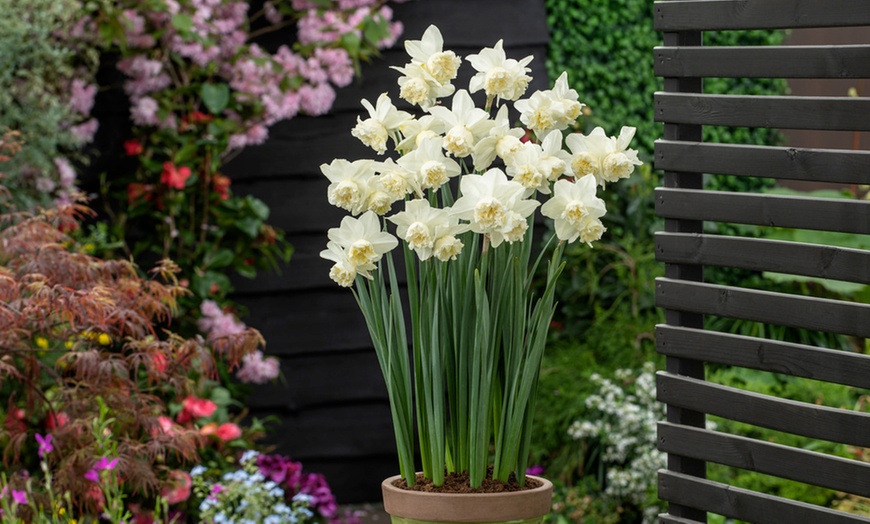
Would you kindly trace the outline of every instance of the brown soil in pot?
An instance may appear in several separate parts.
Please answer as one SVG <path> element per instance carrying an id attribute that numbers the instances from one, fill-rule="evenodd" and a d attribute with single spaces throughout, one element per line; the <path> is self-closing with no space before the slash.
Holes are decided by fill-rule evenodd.
<path id="1" fill-rule="evenodd" d="M 392 484 L 400 489 L 412 491 L 446 493 L 494 493 L 524 491 L 542 486 L 542 482 L 527 476 L 525 486 L 519 484 L 515 475 L 511 474 L 507 483 L 492 479 L 492 467 L 490 467 L 485 478 L 482 483 L 480 488 L 471 488 L 468 473 L 448 473 L 442 486 L 434 486 L 431 480 L 424 477 L 421 473 L 417 474 L 414 486 L 408 487 L 405 479 L 401 478 Z"/>

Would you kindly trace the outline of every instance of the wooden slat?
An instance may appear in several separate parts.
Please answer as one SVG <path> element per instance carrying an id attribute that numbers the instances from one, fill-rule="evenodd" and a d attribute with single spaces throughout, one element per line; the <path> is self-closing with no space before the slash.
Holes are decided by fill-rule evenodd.
<path id="1" fill-rule="evenodd" d="M 712 512 L 729 517 L 744 520 L 758 524 L 810 523 L 815 524 L 867 524 L 870 519 L 834 510 L 770 495 L 762 494 L 716 482 L 697 478 L 673 472 L 659 470 L 659 498 Z"/>
<path id="2" fill-rule="evenodd" d="M 657 372 L 657 399 L 667 404 L 695 410 L 745 423 L 813 438 L 863 447 L 870 447 L 870 413 L 851 411 L 773 397 L 665 372 Z"/>
<path id="3" fill-rule="evenodd" d="M 656 305 L 664 308 L 754 321 L 785 326 L 870 338 L 870 304 L 866 304 L 779 293 L 704 283 L 689 282 L 666 278 L 656 278 Z"/>
<path id="4" fill-rule="evenodd" d="M 661 262 L 731 267 L 757 271 L 767 271 L 839 280 L 866 284 L 870 284 L 870 251 L 804 243 L 713 235 L 658 232 L 655 237 L 656 259 Z"/>
<path id="5" fill-rule="evenodd" d="M 657 76 L 670 77 L 785 78 L 870 78 L 870 45 L 851 45 L 847 46 L 780 46 L 684 47 L 657 47 L 654 51 L 654 69 Z"/>
<path id="6" fill-rule="evenodd" d="M 870 464 L 856 460 L 852 460 L 754 439 L 663 422 L 659 422 L 657 435 L 658 447 L 662 451 L 696 458 L 711 462 L 766 474 L 866 497 L 870 496 Z"/>
<path id="7" fill-rule="evenodd" d="M 655 169 L 701 173 L 746 176 L 852 184 L 867 184 L 870 168 L 870 151 L 860 151 L 780 147 L 657 140 L 655 144 Z"/>
<path id="8" fill-rule="evenodd" d="M 667 514 L 658 514 L 658 524 L 697 524 L 698 521 L 679 517 L 671 515 L 666 513 Z"/>
<path id="9" fill-rule="evenodd" d="M 831 130 L 870 131 L 870 119 L 865 118 L 870 112 L 870 98 L 831 97 L 759 96 L 674 93 L 659 92 L 654 95 L 655 120 L 662 122 L 708 125 L 737 126 L 760 128 Z"/>
<path id="10" fill-rule="evenodd" d="M 826 199 L 793 196 L 750 194 L 666 188 L 657 188 L 655 207 L 657 216 L 668 218 L 677 218 L 759 225 L 763 226 L 870 234 L 870 201 L 842 199 Z"/>
<path id="11" fill-rule="evenodd" d="M 658 352 L 665 355 L 695 359 L 700 361 L 762 370 L 862 388 L 870 389 L 870 355 L 821 348 L 805 345 L 711 331 L 659 324 L 656 328 L 656 342 Z"/>
<path id="12" fill-rule="evenodd" d="M 687 0 L 677 1 L 655 2 L 654 26 L 657 31 L 717 30 L 738 29 L 770 29 L 812 27 L 829 27 L 870 25 L 870 4 L 865 0 Z"/>

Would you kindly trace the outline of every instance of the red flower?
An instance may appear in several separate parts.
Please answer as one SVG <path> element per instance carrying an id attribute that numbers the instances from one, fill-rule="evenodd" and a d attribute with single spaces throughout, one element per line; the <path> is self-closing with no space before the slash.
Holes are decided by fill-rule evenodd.
<path id="1" fill-rule="evenodd" d="M 130 183 L 127 188 L 128 198 L 128 204 L 132 204 L 144 196 L 145 201 L 150 201 L 152 198 L 151 192 L 153 188 L 150 184 Z"/>
<path id="2" fill-rule="evenodd" d="M 214 191 L 217 193 L 222 200 L 227 200 L 229 197 L 228 189 L 231 184 L 229 177 L 217 174 L 212 179 Z"/>
<path id="3" fill-rule="evenodd" d="M 13 407 L 8 411 L 4 424 L 7 430 L 11 434 L 21 433 L 26 430 L 25 417 L 25 413 L 23 409 Z"/>
<path id="4" fill-rule="evenodd" d="M 183 189 L 187 180 L 191 175 L 191 171 L 189 167 L 184 166 L 180 167 L 176 166 L 171 162 L 165 162 L 163 165 L 163 171 L 161 175 L 161 182 L 172 188 L 180 190 Z"/>
<path id="5" fill-rule="evenodd" d="M 135 139 L 131 139 L 124 142 L 124 148 L 127 156 L 135 156 L 140 154 L 144 152 L 144 147 L 141 142 Z"/>
<path id="6" fill-rule="evenodd" d="M 190 121 L 194 123 L 194 124 L 205 123 L 211 122 L 214 118 L 214 116 L 199 111 L 195 111 L 190 114 Z"/>
<path id="7" fill-rule="evenodd" d="M 243 433 L 237 424 L 227 422 L 220 425 L 215 432 L 216 436 L 220 439 L 225 442 L 239 438 Z"/>
<path id="8" fill-rule="evenodd" d="M 161 373 L 166 371 L 168 364 L 168 360 L 164 353 L 156 352 L 151 355 L 152 368 L 156 371 Z"/>
<path id="9" fill-rule="evenodd" d="M 177 418 L 178 422 L 183 424 L 196 419 L 211 416 L 217 408 L 216 404 L 210 400 L 189 396 L 183 400 L 183 408 Z"/>
<path id="10" fill-rule="evenodd" d="M 47 430 L 52 431 L 58 428 L 64 427 L 69 421 L 69 417 L 66 413 L 62 412 L 49 412 L 46 418 L 45 425 Z"/>

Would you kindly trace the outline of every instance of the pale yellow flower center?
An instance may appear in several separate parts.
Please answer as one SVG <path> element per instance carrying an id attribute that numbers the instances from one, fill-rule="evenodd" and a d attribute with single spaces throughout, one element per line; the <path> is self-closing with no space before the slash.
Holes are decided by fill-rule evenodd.
<path id="1" fill-rule="evenodd" d="M 601 220 L 589 220 L 580 231 L 580 240 L 588 243 L 599 240 L 602 236 L 606 229 L 600 221 Z"/>
<path id="2" fill-rule="evenodd" d="M 510 243 L 522 240 L 525 234 L 528 229 L 528 225 L 525 219 L 517 213 L 511 213 L 511 219 L 510 230 L 504 234 L 505 240 Z"/>
<path id="3" fill-rule="evenodd" d="M 350 210 L 359 202 L 360 196 L 360 192 L 356 183 L 349 180 L 345 180 L 338 183 L 332 192 L 328 196 L 329 203 L 346 210 Z"/>
<path id="4" fill-rule="evenodd" d="M 424 67 L 439 83 L 443 84 L 451 80 L 456 77 L 461 60 L 453 51 L 438 52 L 429 57 Z"/>
<path id="5" fill-rule="evenodd" d="M 574 155 L 571 162 L 571 166 L 574 173 L 575 177 L 579 178 L 586 175 L 595 174 L 598 170 L 598 159 L 593 154 L 584 151 Z"/>
<path id="6" fill-rule="evenodd" d="M 425 162 L 421 168 L 422 180 L 422 184 L 424 188 L 429 188 L 436 189 L 448 181 L 448 176 L 446 167 L 440 162 L 433 160 Z"/>
<path id="7" fill-rule="evenodd" d="M 538 108 L 530 115 L 529 124 L 532 129 L 539 131 L 548 130 L 555 127 L 555 123 L 552 112 L 548 109 L 544 108 Z"/>
<path id="8" fill-rule="evenodd" d="M 429 99 L 430 89 L 428 84 L 424 79 L 417 77 L 412 77 L 400 87 L 400 97 L 412 104 L 421 105 L 425 103 Z"/>
<path id="9" fill-rule="evenodd" d="M 484 83 L 484 87 L 485 93 L 489 96 L 502 96 L 510 89 L 512 81 L 511 74 L 503 68 L 499 67 L 495 67 L 486 73 Z"/>
<path id="10" fill-rule="evenodd" d="M 368 196 L 367 203 L 367 208 L 379 215 L 383 215 L 390 211 L 393 200 L 390 195 L 383 191 L 375 191 Z"/>
<path id="11" fill-rule="evenodd" d="M 433 239 L 427 225 L 421 222 L 414 222 L 409 227 L 405 239 L 411 249 L 417 249 L 431 247 L 433 244 Z"/>
<path id="12" fill-rule="evenodd" d="M 343 287 L 352 287 L 357 272 L 352 268 L 345 267 L 341 264 L 336 263 L 330 270 L 329 277 L 339 285 Z"/>
<path id="13" fill-rule="evenodd" d="M 369 118 L 363 121 L 359 121 L 356 126 L 352 129 L 351 134 L 362 142 L 367 146 L 382 154 L 386 151 L 386 142 L 388 137 L 388 133 L 385 127 L 379 121 Z"/>
<path id="14" fill-rule="evenodd" d="M 474 137 L 470 130 L 465 126 L 455 126 L 445 135 L 444 149 L 456 157 L 466 157 L 473 152 L 474 144 Z"/>
<path id="15" fill-rule="evenodd" d="M 416 137 L 415 140 L 416 147 L 420 147 L 420 146 L 425 140 L 429 138 L 438 137 L 439 135 L 433 131 L 427 129 L 419 132 Z"/>
<path id="16" fill-rule="evenodd" d="M 348 260 L 355 266 L 361 266 L 375 261 L 378 256 L 372 244 L 368 240 L 360 239 L 353 243 L 348 250 Z"/>
<path id="17" fill-rule="evenodd" d="M 525 165 L 517 166 L 513 179 L 521 184 L 525 187 L 531 189 L 536 188 L 542 185 L 544 178 L 542 174 L 538 171 L 534 165 L 526 164 Z"/>
<path id="18" fill-rule="evenodd" d="M 565 220 L 573 225 L 579 224 L 588 214 L 585 206 L 582 202 L 575 200 L 568 203 L 562 215 Z"/>
<path id="19" fill-rule="evenodd" d="M 382 173 L 380 179 L 381 185 L 390 196 L 396 199 L 401 198 L 409 192 L 409 189 L 407 181 L 401 173 L 394 171 Z"/>
<path id="20" fill-rule="evenodd" d="M 614 182 L 622 178 L 627 178 L 634 171 L 634 166 L 623 152 L 607 154 L 603 162 L 602 178 L 608 182 Z"/>
<path id="21" fill-rule="evenodd" d="M 435 242 L 434 249 L 434 253 L 437 258 L 442 261 L 454 260 L 461 251 L 464 245 L 459 239 L 454 236 L 446 236 L 440 238 Z"/>
<path id="22" fill-rule="evenodd" d="M 474 222 L 481 226 L 485 230 L 493 230 L 498 229 L 504 226 L 507 218 L 506 214 L 506 210 L 503 204 L 497 200 L 492 198 L 487 198 L 479 201 L 474 210 Z"/>
<path id="23" fill-rule="evenodd" d="M 549 157 L 542 162 L 542 166 L 547 179 L 551 181 L 555 181 L 564 174 L 566 167 L 566 163 L 561 159 L 554 157 Z"/>
<path id="24" fill-rule="evenodd" d="M 514 154 L 522 148 L 522 142 L 516 137 L 512 135 L 504 135 L 496 142 L 496 154 L 505 161 L 507 159 Z"/>
<path id="25" fill-rule="evenodd" d="M 562 101 L 565 107 L 565 115 L 566 119 L 572 122 L 580 116 L 582 112 L 583 104 L 576 101 L 566 99 Z"/>

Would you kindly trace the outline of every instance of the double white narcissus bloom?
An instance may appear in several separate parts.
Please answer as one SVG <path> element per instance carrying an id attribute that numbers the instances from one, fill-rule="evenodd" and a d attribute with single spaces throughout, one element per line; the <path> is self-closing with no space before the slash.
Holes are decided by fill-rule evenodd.
<path id="1" fill-rule="evenodd" d="M 474 93 L 483 89 L 488 98 L 511 100 L 516 100 L 525 93 L 531 79 L 526 73 L 532 70 L 526 66 L 534 59 L 531 55 L 520 60 L 508 59 L 503 48 L 503 40 L 499 40 L 493 48 L 485 48 L 478 54 L 467 55 L 467 59 L 478 73 L 473 76 L 469 85 L 470 92 Z"/>
<path id="2" fill-rule="evenodd" d="M 442 138 L 437 136 L 422 140 L 417 149 L 400 158 L 397 162 L 403 168 L 415 174 L 417 181 L 422 189 L 428 189 L 437 190 L 451 178 L 460 174 L 461 168 L 456 161 L 445 156 L 442 147 Z"/>
<path id="3" fill-rule="evenodd" d="M 351 134 L 362 141 L 366 146 L 370 147 L 380 154 L 384 154 L 386 150 L 387 139 L 394 133 L 398 131 L 401 125 L 412 118 L 409 113 L 398 110 L 392 103 L 387 93 L 382 93 L 378 98 L 375 106 L 363 98 L 361 102 L 369 114 L 369 118 L 363 120 L 358 116 L 356 126 L 352 129 Z"/>
<path id="4" fill-rule="evenodd" d="M 431 207 L 428 201 L 420 198 L 406 202 L 405 210 L 387 218 L 397 226 L 397 235 L 408 243 L 408 247 L 417 253 L 420 260 L 427 260 L 434 254 L 439 260 L 444 261 L 454 259 L 462 249 L 463 244 L 456 236 L 468 230 L 469 226 L 465 224 L 459 224 L 457 218 L 451 215 L 449 208 L 441 209 Z"/>
<path id="5" fill-rule="evenodd" d="M 462 195 L 452 206 L 452 213 L 460 219 L 469 220 L 471 231 L 487 235 L 493 248 L 497 247 L 504 241 L 511 243 L 521 240 L 528 228 L 527 217 L 533 213 L 539 202 L 523 198 L 527 188 L 517 182 L 508 180 L 502 169 L 494 168 L 481 175 L 465 175 L 460 181 L 460 191 Z"/>
<path id="6" fill-rule="evenodd" d="M 554 185 L 554 195 L 541 207 L 541 214 L 554 220 L 555 232 L 559 239 L 571 243 L 578 239 L 589 244 L 594 241 L 599 240 L 605 229 L 600 219 L 606 212 L 604 201 L 596 196 L 596 186 L 594 177 L 587 176 L 573 182 L 566 179 L 558 180 Z"/>
<path id="7" fill-rule="evenodd" d="M 374 160 L 359 160 L 352 162 L 342 159 L 335 159 L 329 164 L 320 165 L 321 172 L 329 179 L 330 183 L 327 189 L 328 200 L 330 204 L 346 210 L 355 215 L 361 213 L 365 208 L 368 199 L 369 179 L 374 176 L 373 166 Z"/>
<path id="8" fill-rule="evenodd" d="M 404 45 L 406 51 L 411 58 L 413 64 L 417 64 L 437 82 L 441 84 L 446 84 L 456 77 L 461 60 L 453 51 L 443 51 L 443 38 L 438 28 L 431 24 L 424 33 L 421 40 L 407 40 Z"/>
<path id="9" fill-rule="evenodd" d="M 436 106 L 429 109 L 430 114 L 441 121 L 446 132 L 444 139 L 444 149 L 455 157 L 460 158 L 468 156 L 474 151 L 475 146 L 480 139 L 487 134 L 494 124 L 489 118 L 489 114 L 482 109 L 476 107 L 469 93 L 464 90 L 459 90 L 453 97 L 452 109 L 441 106 Z"/>
<path id="10" fill-rule="evenodd" d="M 580 115 L 584 104 L 578 102 L 578 93 L 568 87 L 567 78 L 567 73 L 563 72 L 556 81 L 553 90 L 536 91 L 530 98 L 516 101 L 515 107 L 520 113 L 520 121 L 530 128 L 540 137 L 553 130 L 563 130 L 573 124 Z"/>
<path id="11" fill-rule="evenodd" d="M 577 179 L 589 175 L 593 175 L 600 186 L 605 188 L 605 183 L 611 183 L 623 178 L 627 178 L 633 172 L 634 167 L 642 164 L 637 155 L 637 151 L 627 148 L 636 131 L 635 127 L 622 127 L 619 137 L 608 137 L 602 128 L 597 127 L 587 135 L 577 133 L 569 135 L 564 141 L 572 153 L 570 166 L 573 174 Z"/>
<path id="12" fill-rule="evenodd" d="M 320 257 L 335 262 L 330 271 L 330 278 L 343 287 L 351 287 L 357 274 L 372 279 L 371 271 L 377 268 L 376 264 L 384 254 L 395 248 L 398 244 L 398 240 L 388 233 L 381 231 L 380 223 L 376 214 L 368 210 L 357 219 L 352 217 L 344 217 L 339 228 L 332 228 L 328 230 L 329 242 L 326 249 L 320 253 Z"/>
<path id="13" fill-rule="evenodd" d="M 522 146 L 521 139 L 525 132 L 521 129 L 511 127 L 507 105 L 501 105 L 487 136 L 478 141 L 473 152 L 474 170 L 483 170 L 489 167 L 497 156 L 506 162 L 510 156 L 518 151 Z"/>

